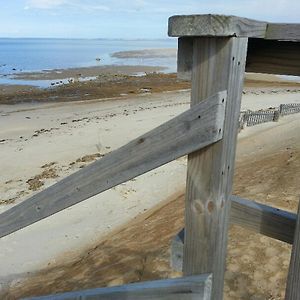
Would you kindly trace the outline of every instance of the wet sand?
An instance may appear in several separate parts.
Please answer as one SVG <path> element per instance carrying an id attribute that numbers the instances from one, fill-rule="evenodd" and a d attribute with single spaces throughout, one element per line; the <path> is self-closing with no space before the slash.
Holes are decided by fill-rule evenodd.
<path id="1" fill-rule="evenodd" d="M 106 66 L 99 66 L 76 68 L 62 69 L 44 70 L 40 72 L 27 72 L 17 73 L 13 75 L 14 79 L 25 80 L 53 80 L 56 82 L 57 80 L 69 78 L 76 78 L 93 77 L 101 75 L 112 75 L 116 74 L 131 75 L 142 73 L 142 74 L 161 71 L 165 69 L 165 68 L 157 66 L 133 66 L 119 65 L 117 66 L 110 65 Z"/>
<path id="2" fill-rule="evenodd" d="M 146 72 L 144 76 L 139 76 L 127 75 L 126 72 L 130 74 L 128 67 L 121 68 L 116 66 L 114 73 L 106 72 L 101 69 L 101 73 L 95 78 L 82 82 L 75 80 L 68 84 L 63 84 L 55 80 L 54 86 L 50 88 L 42 89 L 30 86 L 10 85 L 0 86 L 0 104 L 11 104 L 31 102 L 52 102 L 83 101 L 97 99 L 104 99 L 117 97 L 121 99 L 134 95 L 147 95 L 167 91 L 190 89 L 190 81 L 186 81 L 178 79 L 176 73 L 167 74 L 154 72 L 147 73 L 145 67 L 142 67 L 143 72 Z M 250 74 L 246 76 L 244 94 L 252 94 L 259 95 L 285 92 L 292 93 L 296 93 L 300 91 L 300 83 L 291 81 L 286 81 L 274 76 L 263 75 L 255 77 Z M 94 69 L 91 70 L 87 69 L 88 74 L 94 74 Z M 76 69 L 76 72 L 81 72 L 81 69 Z M 50 74 L 55 77 L 55 72 Z M 41 76 L 48 76 L 46 73 Z M 83 73 L 77 73 L 83 76 Z M 36 76 L 32 74 L 29 76 Z M 133 68 L 132 71 L 137 69 Z"/>
<path id="3" fill-rule="evenodd" d="M 176 58 L 177 54 L 177 49 L 175 48 L 167 48 L 165 49 L 148 49 L 132 51 L 126 51 L 116 52 L 111 55 L 112 57 L 123 58 L 121 59 L 130 58 L 142 58 L 140 59 L 147 58 L 152 58 L 171 57 Z"/>

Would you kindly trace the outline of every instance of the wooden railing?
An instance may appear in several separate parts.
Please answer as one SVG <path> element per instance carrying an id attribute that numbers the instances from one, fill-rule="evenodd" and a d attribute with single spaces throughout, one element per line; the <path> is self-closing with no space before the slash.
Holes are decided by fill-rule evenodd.
<path id="1" fill-rule="evenodd" d="M 29 298 L 32 300 L 195 300 L 193 299 L 207 300 L 211 300 L 211 290 L 212 274 L 204 274 L 202 275 L 185 277 L 181 278 L 162 280 L 144 282 L 107 288 L 99 288 L 52 295 L 34 298 Z"/>
<path id="2" fill-rule="evenodd" d="M 205 147 L 222 139 L 226 100 L 226 92 L 222 91 L 212 96 L 187 111 L 114 151 L 97 161 L 71 175 L 5 212 L 0 215 L 0 238 L 34 223 L 93 196 L 171 161 Z"/>
<path id="3" fill-rule="evenodd" d="M 169 35 L 179 37 L 178 52 L 178 77 L 192 78 L 191 109 L 113 152 L 103 158 L 21 203 L 0 215 L 0 237 L 7 235 L 126 181 L 169 162 L 182 156 L 188 155 L 184 242 L 179 243 L 183 249 L 183 277 L 178 279 L 137 284 L 114 288 L 97 289 L 49 296 L 43 299 L 166 299 L 205 299 L 222 300 L 223 294 L 228 225 L 231 221 L 261 233 L 293 244 L 292 257 L 287 287 L 286 300 L 294 300 L 299 299 L 300 282 L 299 269 L 300 234 L 299 213 L 296 220 L 296 215 L 243 199 L 236 198 L 231 195 L 240 107 L 245 69 L 252 72 L 292 75 L 300 76 L 300 24 L 274 24 L 231 16 L 213 15 L 194 15 L 190 16 L 174 16 L 169 19 Z"/>
<path id="4" fill-rule="evenodd" d="M 231 196 L 230 200 L 232 203 L 231 208 L 230 223 L 233 224 L 239 225 L 252 231 L 293 245 L 297 216 L 296 214 L 253 201 L 235 196 Z M 171 266 L 178 271 L 182 271 L 183 261 L 183 254 L 185 230 L 183 228 L 173 239 L 171 243 Z"/>

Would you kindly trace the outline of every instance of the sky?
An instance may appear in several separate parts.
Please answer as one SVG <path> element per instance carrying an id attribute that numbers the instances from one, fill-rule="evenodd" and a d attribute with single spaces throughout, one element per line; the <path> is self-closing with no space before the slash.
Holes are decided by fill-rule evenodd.
<path id="1" fill-rule="evenodd" d="M 172 0 L 168 1 L 156 0 L 82 0 L 0 0 L 0 37 L 20 37 L 87 38 L 117 38 L 130 39 L 143 38 L 148 39 L 167 38 L 167 26 L 169 17 L 177 14 L 205 14 L 209 13 L 233 15 L 271 22 L 300 23 L 300 0 L 196 0 Z"/>

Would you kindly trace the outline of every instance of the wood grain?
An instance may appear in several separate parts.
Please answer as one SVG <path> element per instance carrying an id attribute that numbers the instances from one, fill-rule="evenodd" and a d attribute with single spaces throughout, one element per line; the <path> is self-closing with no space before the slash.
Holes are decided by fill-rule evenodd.
<path id="1" fill-rule="evenodd" d="M 260 233 L 269 237 L 291 244 L 293 244 L 296 221 L 296 214 L 282 210 L 266 205 L 253 201 L 245 199 L 235 196 L 231 196 L 232 205 L 231 214 L 231 223 L 236 224 L 249 229 L 255 232 Z"/>
<path id="2" fill-rule="evenodd" d="M 180 37 L 178 40 L 177 64 L 177 77 L 183 80 L 190 80 L 191 78 L 191 73 L 193 62 L 193 54 L 192 56 L 193 50 L 193 41 L 194 39 L 190 37 Z"/>
<path id="3" fill-rule="evenodd" d="M 162 300 L 211 300 L 211 274 L 202 274 L 204 275 L 186 277 L 173 279 L 162 280 L 143 282 L 107 288 L 100 288 L 66 293 L 39 297 L 29 298 L 32 300 L 77 300 L 81 299 L 92 300 L 105 300 L 155 300 L 153 299 Z"/>
<path id="4" fill-rule="evenodd" d="M 194 38 L 191 103 L 195 105 L 217 91 L 226 89 L 228 93 L 224 126 L 224 138 L 219 142 L 189 155 L 188 160 L 185 219 L 186 232 L 185 237 L 183 263 L 183 270 L 185 275 L 192 275 L 204 273 L 213 273 L 212 299 L 218 300 L 223 298 L 223 291 L 226 251 L 227 245 L 227 232 L 229 220 L 230 208 L 229 196 L 231 193 L 239 115 L 240 111 L 240 104 L 243 84 L 247 44 L 247 38 Z"/>
<path id="5" fill-rule="evenodd" d="M 265 39 L 281 40 L 296 41 L 300 41 L 300 24 L 291 24 L 285 23 L 287 24 L 281 23 L 269 23 L 268 22 Z"/>
<path id="6" fill-rule="evenodd" d="M 258 39 L 249 39 L 247 56 L 246 71 L 249 72 L 263 73 L 276 74 L 289 75 L 300 76 L 300 42 L 281 41 L 277 41 Z"/>
<path id="7" fill-rule="evenodd" d="M 227 37 L 232 36 L 239 37 L 260 38 L 272 40 L 291 41 L 300 41 L 300 24 L 286 23 L 270 23 L 234 16 L 211 14 L 204 14 L 202 15 L 176 15 L 169 18 L 168 27 L 168 35 L 174 37 L 186 37 L 188 36 L 193 37 L 200 36 L 204 37 L 208 36 L 215 37 Z"/>
<path id="8" fill-rule="evenodd" d="M 253 38 L 248 39 L 248 45 L 246 65 L 246 72 L 274 74 L 289 75 L 300 76 L 300 42 L 282 41 L 269 40 Z M 193 39 L 190 37 L 181 37 L 178 41 L 177 75 L 179 79 L 187 80 L 191 80 L 192 63 L 192 56 L 190 55 Z"/>
<path id="9" fill-rule="evenodd" d="M 294 237 L 294 242 L 293 244 L 291 257 L 288 276 L 287 281 L 286 293 L 285 298 L 287 300 L 299 300 L 300 298 L 300 204 L 298 207 L 297 222 Z"/>
<path id="10" fill-rule="evenodd" d="M 209 145 L 221 139 L 223 135 L 223 128 L 226 99 L 226 92 L 221 92 L 214 95 L 202 103 L 125 145 L 79 171 L 67 177 L 56 184 L 26 200 L 0 215 L 0 237 L 4 236 L 49 216 L 108 189 L 169 162 L 196 150 Z"/>
<path id="11" fill-rule="evenodd" d="M 168 28 L 168 32 L 169 36 L 175 37 L 192 36 L 202 36 L 225 37 L 229 36 L 246 37 L 255 37 L 264 38 L 266 33 L 267 23 L 265 22 L 259 21 L 233 16 L 220 15 L 208 14 L 202 15 L 176 15 L 169 18 Z"/>

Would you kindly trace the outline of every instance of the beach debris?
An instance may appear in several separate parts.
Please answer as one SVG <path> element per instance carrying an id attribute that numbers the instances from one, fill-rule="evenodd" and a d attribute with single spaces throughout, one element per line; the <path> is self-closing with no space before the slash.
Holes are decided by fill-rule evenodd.
<path id="1" fill-rule="evenodd" d="M 48 168 L 58 163 L 56 162 L 52 162 L 45 164 L 40 167 L 42 168 Z"/>
<path id="2" fill-rule="evenodd" d="M 99 153 L 95 153 L 95 154 L 86 155 L 76 160 L 77 164 L 79 162 L 90 162 L 96 160 L 96 159 L 104 156 L 104 155 Z"/>
<path id="3" fill-rule="evenodd" d="M 144 93 L 151 93 L 151 88 L 141 88 L 140 91 Z"/>
<path id="4" fill-rule="evenodd" d="M 27 180 L 26 182 L 29 186 L 29 190 L 37 191 L 40 187 L 44 185 L 44 183 L 43 179 L 46 179 L 57 178 L 58 176 L 55 168 L 47 168 L 49 169 L 45 169 L 42 173 L 37 175 L 34 177 Z"/>
<path id="5" fill-rule="evenodd" d="M 88 120 L 88 117 L 84 117 L 82 118 L 78 119 L 74 119 L 72 120 L 73 124 L 75 122 L 85 121 L 83 120 Z"/>

